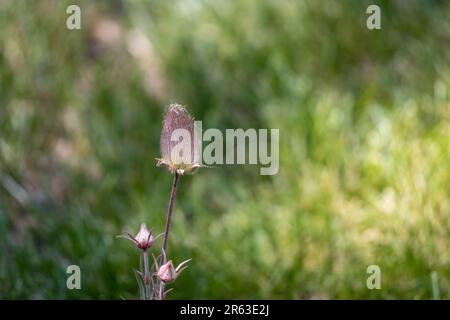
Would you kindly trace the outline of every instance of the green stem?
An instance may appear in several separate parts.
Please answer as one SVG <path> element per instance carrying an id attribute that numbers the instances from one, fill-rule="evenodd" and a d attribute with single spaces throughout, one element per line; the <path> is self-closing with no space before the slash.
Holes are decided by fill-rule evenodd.
<path id="1" fill-rule="evenodd" d="M 151 277 L 149 271 L 150 270 L 149 263 L 148 255 L 147 250 L 143 250 L 144 264 L 144 275 L 145 295 L 145 299 L 147 300 L 151 300 L 152 295 L 151 292 Z"/>

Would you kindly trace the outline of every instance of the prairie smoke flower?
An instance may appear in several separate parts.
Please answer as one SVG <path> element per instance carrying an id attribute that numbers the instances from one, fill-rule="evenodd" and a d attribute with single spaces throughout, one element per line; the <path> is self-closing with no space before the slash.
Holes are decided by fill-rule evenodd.
<path id="1" fill-rule="evenodd" d="M 181 175 L 185 173 L 193 173 L 194 169 L 201 167 L 200 160 L 200 142 L 195 132 L 194 120 L 189 114 L 184 106 L 177 104 L 171 104 L 168 109 L 163 122 L 163 127 L 160 140 L 160 145 L 162 158 L 158 159 L 157 166 L 165 165 L 171 173 L 176 173 Z"/>
<path id="2" fill-rule="evenodd" d="M 121 236 L 123 237 L 130 240 L 131 241 L 140 249 L 144 250 L 144 251 L 150 248 L 153 244 L 153 243 L 159 236 L 155 238 L 153 237 L 152 232 L 148 230 L 145 224 L 146 223 L 142 223 L 139 231 L 134 238 L 131 234 L 127 233 L 125 233 Z"/>
<path id="3" fill-rule="evenodd" d="M 172 261 L 170 259 L 169 261 L 158 268 L 157 275 L 160 280 L 165 283 L 169 283 L 175 280 L 186 267 L 187 269 L 187 264 L 191 259 L 184 261 L 177 266 L 179 267 L 174 268 Z"/>

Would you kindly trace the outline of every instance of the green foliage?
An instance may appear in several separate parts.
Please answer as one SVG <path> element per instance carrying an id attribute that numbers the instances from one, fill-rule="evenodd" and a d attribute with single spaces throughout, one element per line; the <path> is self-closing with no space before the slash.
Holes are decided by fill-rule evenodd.
<path id="1" fill-rule="evenodd" d="M 397 0 L 385 1 L 248 1 L 77 1 L 82 9 L 82 30 L 66 30 L 66 7 L 73 2 L 45 0 L 33 2 L 17 0 L 0 3 L 0 298 L 139 298 L 139 291 L 133 272 L 139 265 L 139 253 L 131 244 L 114 237 L 124 230 L 136 233 L 141 222 L 162 233 L 172 176 L 156 165 L 164 106 L 175 101 L 186 105 L 204 127 L 231 128 L 280 128 L 280 172 L 274 177 L 261 177 L 256 166 L 217 166 L 180 179 L 168 254 L 176 264 L 188 258 L 194 259 L 176 282 L 169 298 L 430 298 L 438 291 L 441 298 L 450 298 L 450 182 L 450 41 L 450 7 L 446 1 Z M 371 31 L 365 27 L 367 5 L 377 3 L 382 9 L 382 29 Z M 66 290 L 66 267 L 72 263 L 81 266 L 82 290 Z M 375 263 L 382 270 L 382 290 L 368 290 L 366 268 Z"/>

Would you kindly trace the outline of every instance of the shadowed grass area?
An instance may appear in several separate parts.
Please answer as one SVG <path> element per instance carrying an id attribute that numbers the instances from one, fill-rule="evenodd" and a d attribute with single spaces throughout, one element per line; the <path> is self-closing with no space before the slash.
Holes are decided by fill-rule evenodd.
<path id="1" fill-rule="evenodd" d="M 168 252 L 176 264 L 188 258 L 194 259 L 176 282 L 168 298 L 292 298 L 297 299 L 344 298 L 433 299 L 432 273 L 441 298 L 450 299 L 450 102 L 450 4 L 445 1 L 396 0 L 376 1 L 165 1 L 75 1 L 82 10 L 82 30 L 66 30 L 66 7 L 74 1 L 6 1 L 0 3 L 0 298 L 71 298 L 138 298 L 138 287 L 132 270 L 139 266 L 139 252 L 128 242 L 114 237 L 124 230 L 136 233 L 142 221 L 159 233 L 163 231 L 172 175 L 156 166 L 164 107 L 173 102 L 184 103 L 205 128 L 280 128 L 280 170 L 276 176 L 260 176 L 258 166 L 217 166 L 180 179 Z M 66 289 L 66 267 L 72 263 L 81 266 L 83 290 Z M 367 5 L 378 4 L 382 12 L 382 30 L 366 29 Z M 367 290 L 367 266 L 378 265 L 382 273 L 382 290 Z"/>

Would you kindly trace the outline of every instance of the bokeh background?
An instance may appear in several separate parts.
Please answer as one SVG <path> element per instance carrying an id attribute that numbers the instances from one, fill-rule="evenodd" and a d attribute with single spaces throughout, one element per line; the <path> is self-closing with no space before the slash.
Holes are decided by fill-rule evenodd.
<path id="1" fill-rule="evenodd" d="M 274 1 L 270 0 L 107 1 L 5 0 L 0 2 L 0 299 L 35 299 L 138 298 L 138 288 L 133 272 L 139 263 L 139 253 L 129 242 L 115 237 L 124 230 L 136 233 L 142 221 L 159 233 L 163 230 L 172 177 L 165 169 L 155 167 L 164 110 L 172 102 L 183 103 L 206 128 L 280 128 L 280 172 L 274 176 L 260 176 L 258 166 L 218 166 L 181 179 L 175 210 L 169 252 L 175 264 L 192 257 L 191 265 L 176 282 L 169 298 L 250 298 L 323 299 L 327 298 L 408 299 L 450 298 L 450 1 L 429 0 L 339 0 Z M 82 11 L 82 30 L 66 30 L 67 5 L 79 4 Z M 66 267 L 72 263 L 81 266 L 82 290 L 66 289 Z M 367 5 L 378 4 L 382 12 L 382 30 L 366 29 Z M 367 290 L 367 266 L 377 264 L 382 272 L 382 290 Z"/>

